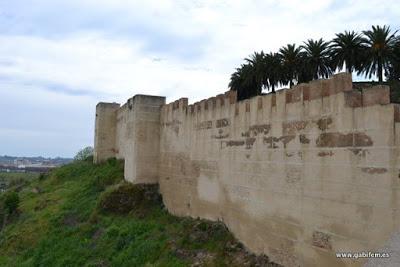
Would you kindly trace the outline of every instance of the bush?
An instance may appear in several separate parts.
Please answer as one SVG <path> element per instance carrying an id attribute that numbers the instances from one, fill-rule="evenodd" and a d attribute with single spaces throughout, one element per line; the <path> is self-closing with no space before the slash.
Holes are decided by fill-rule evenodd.
<path id="1" fill-rule="evenodd" d="M 134 185 L 126 182 L 124 182 L 106 191 L 102 194 L 99 201 L 99 207 L 100 211 L 111 213 L 123 214 L 127 214 L 131 212 L 140 213 L 140 214 L 150 210 L 153 207 L 162 207 L 162 198 L 158 190 L 158 185 L 138 184 Z"/>
<path id="2" fill-rule="evenodd" d="M 38 180 L 41 181 L 46 179 L 46 174 L 44 173 L 40 173 L 38 177 Z"/>
<path id="3" fill-rule="evenodd" d="M 78 152 L 74 158 L 75 161 L 82 161 L 86 160 L 91 157 L 93 156 L 93 151 L 94 151 L 93 147 L 89 146 L 82 149 Z"/>
<path id="4" fill-rule="evenodd" d="M 19 206 L 19 204 L 20 200 L 17 192 L 11 191 L 12 192 L 7 192 L 4 197 L 4 209 L 9 213 L 7 214 L 12 214 L 16 212 Z"/>

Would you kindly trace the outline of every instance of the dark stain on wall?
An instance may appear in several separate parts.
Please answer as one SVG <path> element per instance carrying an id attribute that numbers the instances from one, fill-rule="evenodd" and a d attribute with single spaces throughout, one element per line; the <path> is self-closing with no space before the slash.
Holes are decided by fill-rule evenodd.
<path id="1" fill-rule="evenodd" d="M 260 125 L 256 125 L 250 126 L 249 131 L 253 132 L 254 135 L 257 135 L 259 133 L 263 133 L 264 135 L 268 134 L 271 128 L 271 125 L 269 124 L 264 124 Z"/>
<path id="2" fill-rule="evenodd" d="M 251 137 L 253 138 L 246 138 L 245 145 L 246 143 L 246 149 L 251 149 L 256 139 L 257 138 Z"/>
<path id="3" fill-rule="evenodd" d="M 359 146 L 363 147 L 368 146 L 372 146 L 373 142 L 371 138 L 364 133 L 357 132 L 353 133 L 349 133 L 345 134 L 337 132 L 332 132 L 334 133 L 324 133 L 320 134 L 316 141 L 317 148 L 318 147 L 346 147 Z"/>
<path id="4" fill-rule="evenodd" d="M 373 142 L 371 138 L 364 133 L 361 133 L 357 132 L 355 133 L 354 134 L 354 146 L 372 146 L 373 144 Z"/>
<path id="5" fill-rule="evenodd" d="M 337 132 L 333 133 L 324 133 L 320 134 L 316 141 L 317 148 L 318 147 L 349 147 L 353 146 L 353 135 L 352 133 L 344 134 Z"/>
<path id="6" fill-rule="evenodd" d="M 365 159 L 365 157 L 368 152 L 368 150 L 359 148 L 350 148 L 349 150 L 356 156 L 364 157 Z"/>
<path id="7" fill-rule="evenodd" d="M 230 123 L 229 119 L 225 118 L 221 119 L 220 119 L 216 121 L 216 128 L 220 128 L 229 126 L 230 124 Z"/>
<path id="8" fill-rule="evenodd" d="M 322 151 L 318 153 L 318 156 L 321 157 L 332 156 L 334 155 L 333 151 Z"/>
<path id="9" fill-rule="evenodd" d="M 297 153 L 299 158 L 302 159 L 303 159 L 303 152 L 302 151 L 298 151 L 298 153 Z"/>
<path id="10" fill-rule="evenodd" d="M 182 153 L 183 154 L 179 153 L 179 154 L 175 156 L 171 155 L 170 157 L 166 158 L 166 162 L 164 162 L 164 164 L 170 167 L 170 166 L 174 166 L 174 173 L 179 173 L 179 177 L 183 176 L 182 179 L 183 179 L 185 183 L 194 183 L 196 178 L 200 177 L 200 165 L 196 162 L 192 160 Z M 170 178 L 173 180 L 178 179 L 178 178 L 174 176 L 172 177 L 171 177 L 166 178 L 167 181 Z"/>
<path id="11" fill-rule="evenodd" d="M 161 125 L 168 127 L 173 126 L 177 126 L 181 124 L 182 124 L 182 122 L 178 120 L 174 119 L 174 120 L 167 122 L 166 122 Z"/>
<path id="12" fill-rule="evenodd" d="M 245 142 L 244 140 L 229 140 L 231 141 L 226 141 L 226 146 L 230 147 L 233 146 L 242 146 L 246 143 Z"/>
<path id="13" fill-rule="evenodd" d="M 308 122 L 309 121 L 294 121 L 290 122 L 283 122 L 282 125 L 283 130 L 283 134 L 287 135 L 290 134 L 290 135 L 302 130 L 307 126 Z"/>
<path id="14" fill-rule="evenodd" d="M 262 124 L 260 125 L 254 125 L 250 126 L 248 130 L 247 131 L 242 133 L 242 137 L 243 137 L 258 136 L 256 135 L 263 133 L 261 134 L 267 135 L 269 132 L 271 128 L 271 125 L 269 124 Z"/>
<path id="15" fill-rule="evenodd" d="M 331 241 L 331 237 L 329 234 L 318 231 L 314 231 L 312 237 L 312 245 L 320 248 L 329 249 L 329 250 L 332 249 Z"/>
<path id="16" fill-rule="evenodd" d="M 295 139 L 295 135 L 285 135 L 287 136 L 283 136 L 278 139 L 283 143 L 284 147 L 285 149 L 286 147 L 286 145 L 291 141 L 294 139 Z"/>
<path id="17" fill-rule="evenodd" d="M 301 179 L 301 172 L 302 174 L 301 168 L 297 167 L 293 167 L 295 168 L 289 168 L 286 173 L 286 177 L 285 179 L 286 183 L 291 184 L 293 184 L 299 182 Z"/>
<path id="18" fill-rule="evenodd" d="M 369 167 L 365 167 L 361 169 L 364 172 L 370 174 L 382 174 L 387 172 L 387 169 L 385 168 L 379 168 Z"/>
<path id="19" fill-rule="evenodd" d="M 244 132 L 240 135 L 243 137 L 250 137 L 250 131 L 245 131 L 247 132 Z"/>
<path id="20" fill-rule="evenodd" d="M 315 122 L 318 126 L 318 128 L 322 131 L 323 131 L 327 130 L 332 123 L 332 118 L 328 117 L 326 118 L 322 118 L 318 120 Z"/>
<path id="21" fill-rule="evenodd" d="M 250 112 L 250 102 L 247 101 L 245 104 L 245 110 L 246 112 Z"/>
<path id="22" fill-rule="evenodd" d="M 271 136 L 269 137 L 264 137 L 263 140 L 263 144 L 269 145 L 268 146 L 268 148 L 274 148 L 272 149 L 279 148 L 279 147 L 277 143 L 281 141 L 286 149 L 287 144 L 295 138 L 295 135 L 285 135 L 287 136 L 282 136 L 278 138 L 276 137 Z"/>
<path id="23" fill-rule="evenodd" d="M 225 134 L 212 135 L 211 138 L 216 139 L 225 139 L 229 137 L 229 133 Z"/>
<path id="24" fill-rule="evenodd" d="M 305 136 L 307 135 L 301 134 L 300 133 L 299 138 L 300 143 L 304 144 L 308 144 L 310 143 L 310 139 L 309 139 Z"/>
<path id="25" fill-rule="evenodd" d="M 269 146 L 268 147 L 268 148 L 272 148 L 273 149 L 278 148 L 277 142 L 279 142 L 279 138 L 274 137 L 270 136 L 271 137 L 264 137 L 263 139 L 263 143 Z"/>
<path id="26" fill-rule="evenodd" d="M 195 128 L 197 130 L 207 129 L 211 129 L 212 127 L 212 121 L 205 121 L 198 123 Z"/>

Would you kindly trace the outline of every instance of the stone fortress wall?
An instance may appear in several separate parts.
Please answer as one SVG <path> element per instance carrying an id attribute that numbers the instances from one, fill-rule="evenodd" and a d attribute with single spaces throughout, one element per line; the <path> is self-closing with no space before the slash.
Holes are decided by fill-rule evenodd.
<path id="1" fill-rule="evenodd" d="M 400 117 L 400 105 L 390 103 L 388 86 L 376 86 L 360 90 L 353 90 L 351 75 L 342 73 L 327 80 L 320 80 L 298 85 L 293 88 L 237 102 L 235 92 L 230 92 L 189 105 L 186 97 L 166 105 L 164 97 L 138 95 L 132 98 L 122 107 L 117 104 L 99 103 L 96 108 L 95 163 L 114 157 L 125 159 L 125 179 L 135 183 L 158 183 L 166 206 L 171 213 L 181 216 L 190 216 L 223 221 L 233 233 L 247 248 L 256 253 L 265 253 L 274 261 L 287 266 L 361 266 L 364 260 L 343 260 L 336 258 L 335 252 L 377 251 L 400 227 Z"/>

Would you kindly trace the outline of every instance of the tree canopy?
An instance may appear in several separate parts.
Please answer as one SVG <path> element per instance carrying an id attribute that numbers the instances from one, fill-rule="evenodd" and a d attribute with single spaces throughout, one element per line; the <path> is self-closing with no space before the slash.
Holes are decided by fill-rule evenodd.
<path id="1" fill-rule="evenodd" d="M 360 33 L 353 31 L 346 31 L 339 33 L 330 41 L 309 39 L 299 46 L 295 44 L 288 44 L 279 49 L 277 53 L 256 52 L 244 59 L 245 63 L 238 67 L 231 76 L 229 88 L 237 91 L 238 100 L 249 98 L 261 94 L 263 89 L 275 93 L 276 87 L 289 85 L 291 87 L 296 84 L 322 78 L 328 78 L 336 72 L 344 70 L 350 73 L 355 73 L 371 78 L 375 76 L 381 84 L 384 77 L 389 80 L 400 80 L 400 37 L 396 35 L 397 31 L 392 31 L 389 26 L 382 26 L 378 25 Z"/>

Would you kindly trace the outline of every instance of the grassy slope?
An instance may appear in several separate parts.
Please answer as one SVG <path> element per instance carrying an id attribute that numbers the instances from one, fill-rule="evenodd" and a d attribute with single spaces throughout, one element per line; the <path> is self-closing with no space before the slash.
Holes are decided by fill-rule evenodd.
<path id="1" fill-rule="evenodd" d="M 105 212 L 99 208 L 99 198 L 104 200 L 106 195 L 117 187 L 114 185 L 121 182 L 123 175 L 122 163 L 113 160 L 101 165 L 94 165 L 89 162 L 77 162 L 55 170 L 43 179 L 35 179 L 23 188 L 19 193 L 21 200 L 19 216 L 14 216 L 4 230 L 0 234 L 0 266 L 187 266 L 194 263 L 203 266 L 240 266 L 245 265 L 270 266 L 266 257 L 256 257 L 245 252 L 228 231 L 220 225 L 193 219 L 175 217 L 169 214 L 159 205 L 149 205 L 144 213 L 132 212 L 128 214 L 118 214 Z"/>
<path id="2" fill-rule="evenodd" d="M 5 181 L 11 186 L 20 184 L 21 185 L 22 185 L 27 181 L 31 180 L 38 177 L 39 175 L 38 173 L 34 173 L 28 172 L 29 173 L 15 172 L 8 172 L 10 173 L 4 172 L 0 172 L 0 182 Z"/>
<path id="3" fill-rule="evenodd" d="M 30 179 L 38 177 L 39 174 L 38 173 L 34 173 L 26 172 L 28 173 L 18 172 L 8 172 L 10 173 L 4 172 L 0 172 L 0 180 L 3 179 L 11 180 L 18 179 Z"/>

